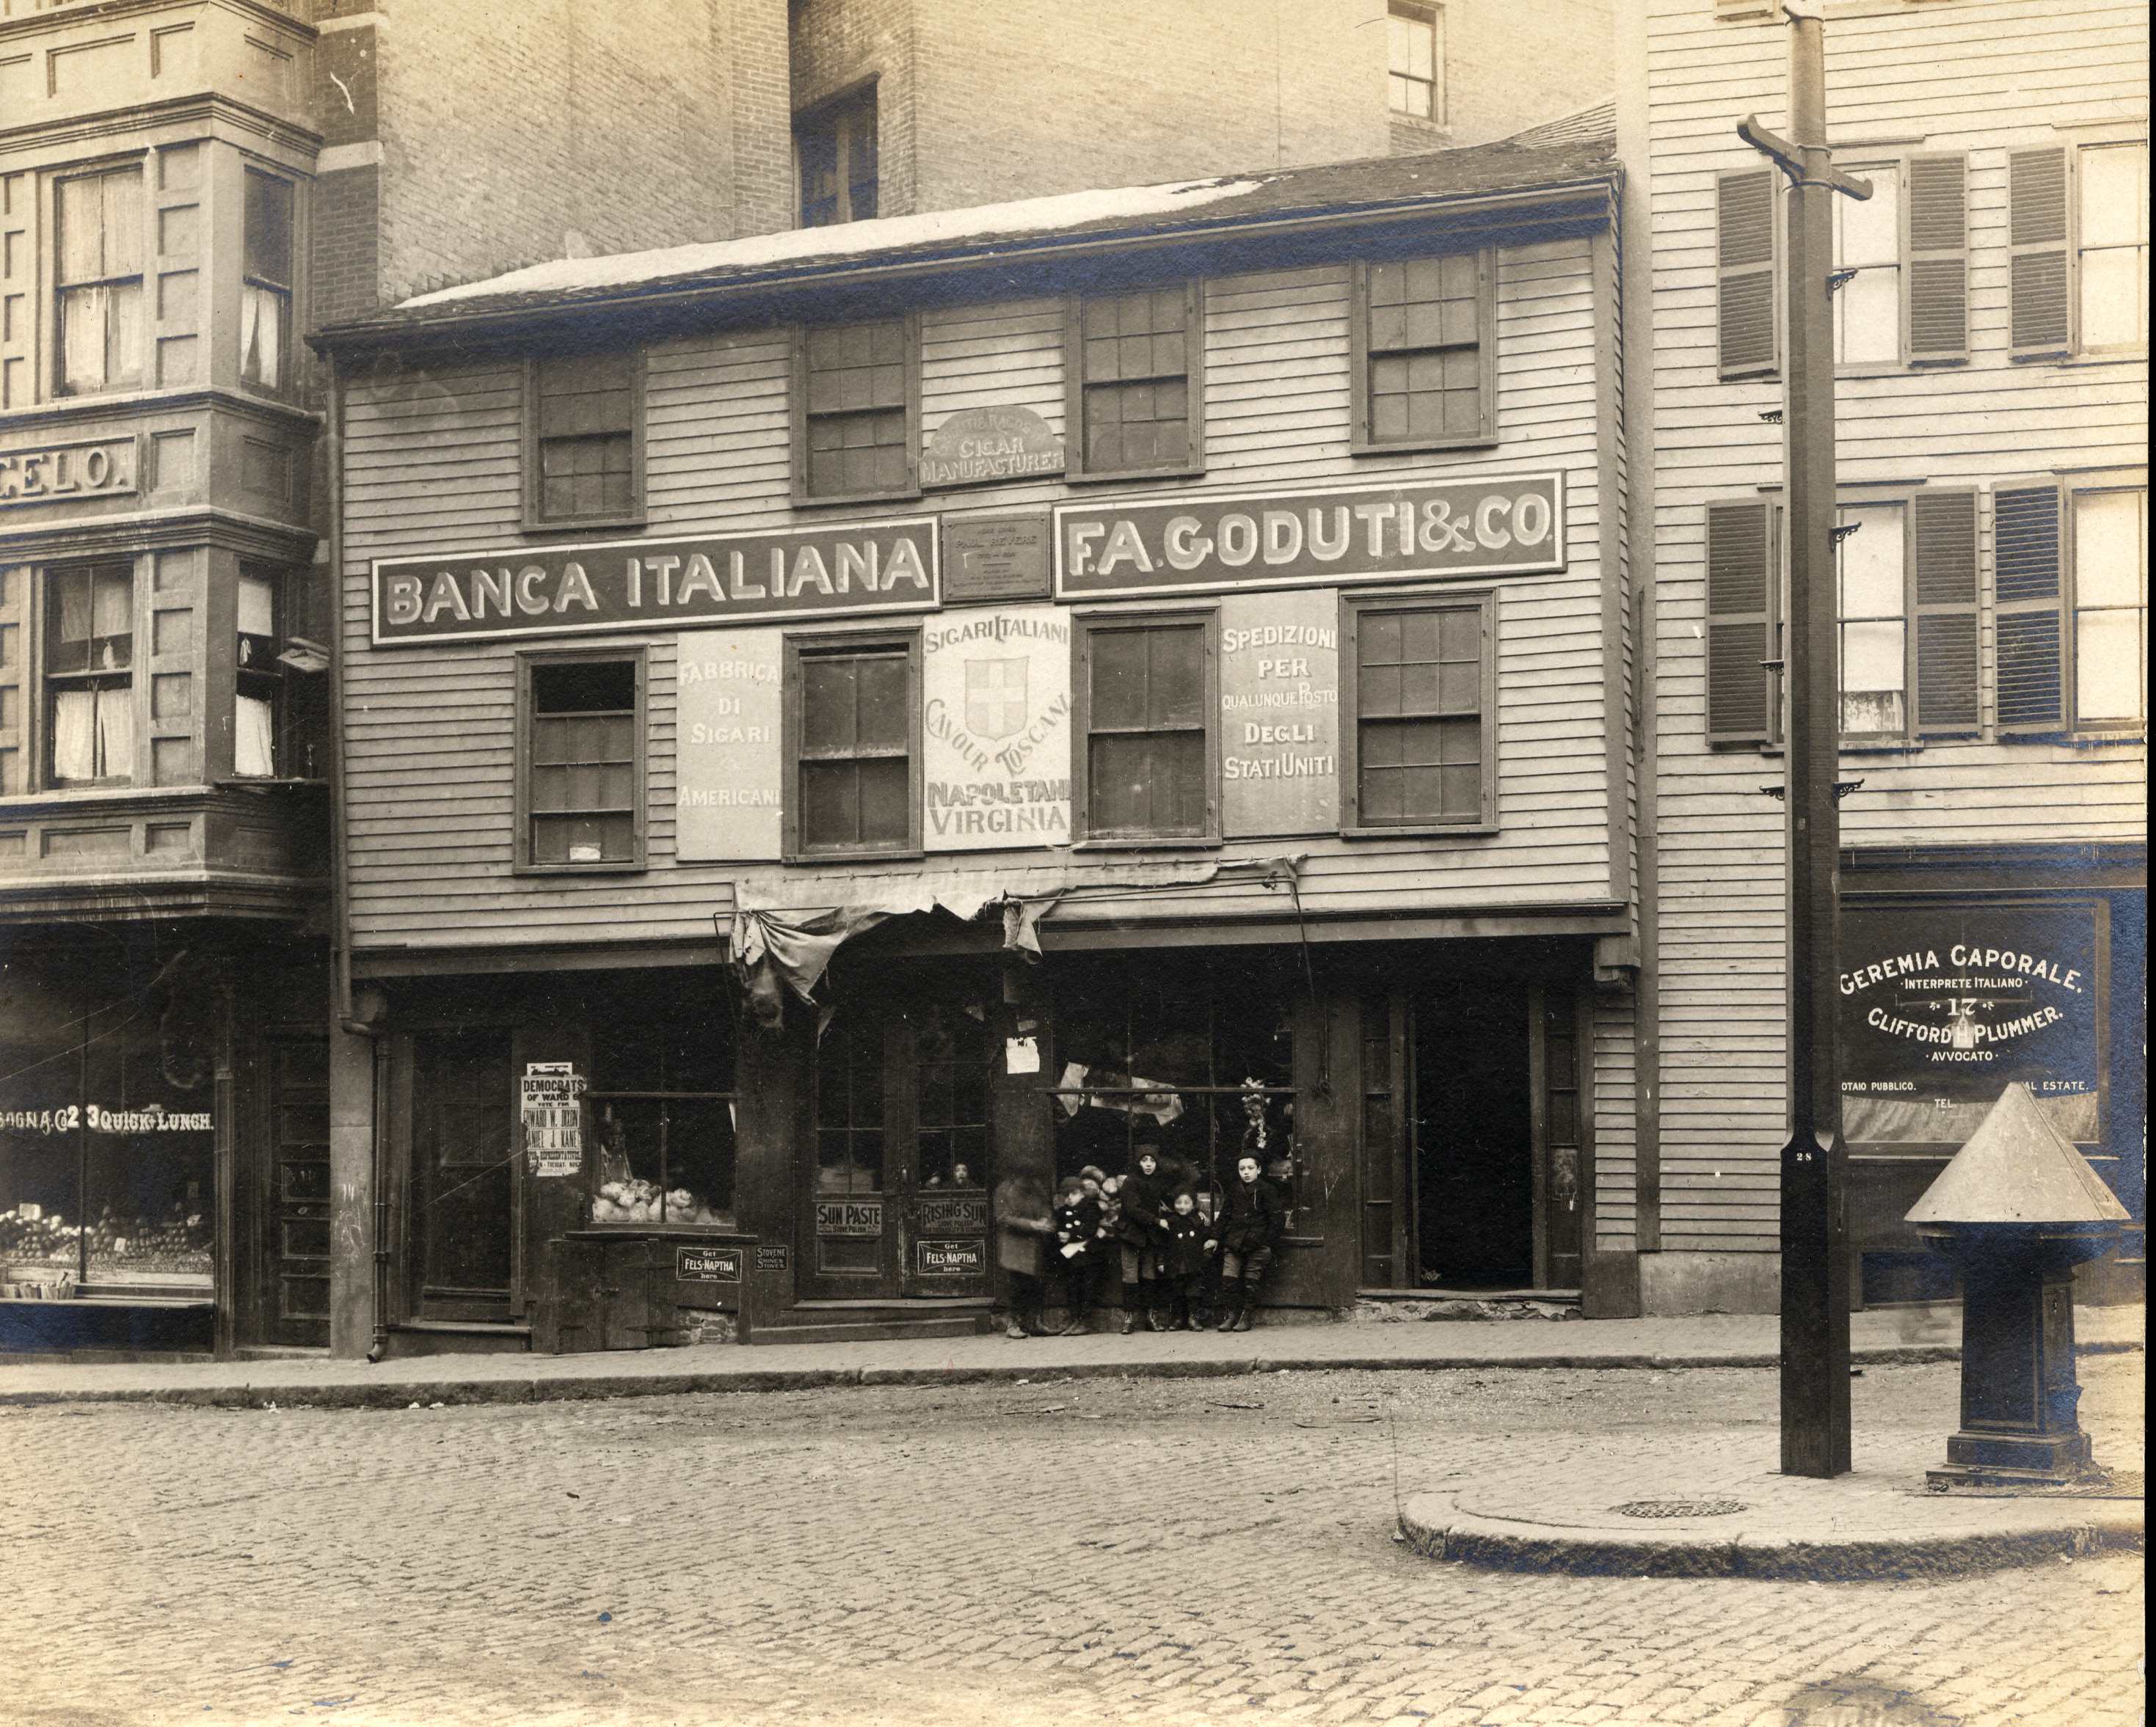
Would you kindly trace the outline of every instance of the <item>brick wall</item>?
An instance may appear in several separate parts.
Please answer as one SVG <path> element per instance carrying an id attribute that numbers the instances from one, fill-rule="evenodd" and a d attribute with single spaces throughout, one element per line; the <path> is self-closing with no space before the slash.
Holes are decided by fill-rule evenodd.
<path id="1" fill-rule="evenodd" d="M 919 202 L 916 186 L 917 112 L 916 52 L 919 28 L 916 0 L 798 0 L 793 11 L 791 46 L 791 110 L 798 115 L 874 79 L 878 108 L 878 213 L 895 217 L 948 205 Z"/>
<path id="2" fill-rule="evenodd" d="M 1464 146 L 1490 141 L 1612 96 L 1614 87 L 1612 64 L 1614 45 L 1613 0 L 1537 0 L 1530 6 L 1496 0 L 1450 0 L 1445 22 L 1450 136 L 1435 142 Z"/>

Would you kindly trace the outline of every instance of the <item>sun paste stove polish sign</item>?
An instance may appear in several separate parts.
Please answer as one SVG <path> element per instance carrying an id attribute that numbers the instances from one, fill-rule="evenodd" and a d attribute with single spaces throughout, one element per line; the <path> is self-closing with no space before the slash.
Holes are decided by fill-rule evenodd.
<path id="1" fill-rule="evenodd" d="M 1501 479 L 1396 482 L 1302 490 L 1060 505 L 1055 509 L 1055 592 L 1070 600 L 1559 570 L 1565 563 L 1563 475 L 1552 474 Z"/>
<path id="2" fill-rule="evenodd" d="M 2092 909 L 1881 907 L 1845 907 L 1842 916 L 1840 1028 L 1845 1137 L 1852 1143 L 1908 1142 L 1958 1145 L 1973 1134 L 2008 1083 L 2022 1082 L 2068 1137 L 2088 1144 L 2100 1138 L 2096 917 Z"/>
<path id="3" fill-rule="evenodd" d="M 1052 605 L 952 610 L 928 621 L 923 631 L 923 836 L 926 849 L 935 852 L 1067 844 L 1070 839 L 1070 626 L 1068 613 Z"/>
<path id="4" fill-rule="evenodd" d="M 680 861 L 777 860 L 782 854 L 782 631 L 768 628 L 683 632 L 678 639 L 675 733 L 675 852 Z"/>
<path id="5" fill-rule="evenodd" d="M 375 561 L 372 578 L 374 643 L 391 644 L 756 621 L 798 620 L 934 609 L 940 599 L 936 525 L 932 517 L 867 524 L 673 540 L 650 538 L 588 545 L 531 546 L 431 558 Z"/>
<path id="6" fill-rule="evenodd" d="M 1231 595 L 1222 602 L 1220 618 L 1220 721 L 1224 831 L 1227 838 L 1333 832 L 1339 825 L 1338 597 L 1333 591 Z"/>

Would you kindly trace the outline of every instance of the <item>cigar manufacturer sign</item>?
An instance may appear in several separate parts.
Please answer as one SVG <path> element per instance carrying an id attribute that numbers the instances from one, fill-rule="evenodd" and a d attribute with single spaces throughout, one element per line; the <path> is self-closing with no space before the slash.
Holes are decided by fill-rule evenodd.
<path id="1" fill-rule="evenodd" d="M 1055 511 L 1055 592 L 1072 600 L 1556 571 L 1566 563 L 1563 475 L 1547 475 L 1356 486 L 1211 497 L 1196 496 L 1060 506 Z"/>
<path id="2" fill-rule="evenodd" d="M 936 522 L 927 519 L 674 540 L 654 538 L 583 546 L 536 546 L 434 558 L 377 561 L 372 568 L 372 639 L 378 644 L 422 643 L 560 633 L 889 614 L 932 610 L 940 603 Z"/>

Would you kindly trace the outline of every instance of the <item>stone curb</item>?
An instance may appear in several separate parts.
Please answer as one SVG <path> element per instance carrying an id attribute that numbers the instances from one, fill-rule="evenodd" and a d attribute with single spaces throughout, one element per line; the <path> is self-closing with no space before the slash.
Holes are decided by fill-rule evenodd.
<path id="1" fill-rule="evenodd" d="M 1825 1581 L 1945 1579 L 2117 1549 L 2139 1550 L 2145 1546 L 2144 1511 L 2140 1504 L 2100 1509 L 2087 1502 L 2060 1501 L 2075 1519 L 2049 1526 L 1979 1525 L 1948 1533 L 1836 1538 L 1822 1540 L 1684 1532 L 1556 1531 L 1461 1512 L 1440 1494 L 1409 1498 L 1399 1514 L 1399 1530 L 1409 1548 L 1427 1557 L 1497 1571 L 1578 1576 L 1724 1578 Z"/>
<path id="2" fill-rule="evenodd" d="M 820 1367 L 652 1374 L 551 1376 L 449 1381 L 397 1379 L 317 1385 L 270 1383 L 11 1391 L 4 1388 L 5 1367 L 0 1367 L 0 1408 L 83 1403 L 148 1403 L 189 1407 L 231 1408 L 396 1409 L 418 1403 L 454 1405 L 513 1404 L 708 1393 L 788 1391 L 848 1386 L 935 1386 L 1068 1379 L 1229 1377 L 1283 1371 L 1442 1371 L 1751 1369 L 1776 1366 L 1779 1355 L 1763 1350 L 1693 1354 L 1540 1352 L 1532 1355 L 1427 1357 L 1345 1355 L 1243 1359 L 1152 1358 L 1111 1361 Z M 1887 1345 L 1852 1350 L 1851 1362 L 1863 1366 L 1922 1365 L 1959 1360 L 1958 1345 Z M 2131 1353 L 2144 1349 L 2138 1340 L 2100 1340 L 2080 1345 L 2078 1355 Z"/>

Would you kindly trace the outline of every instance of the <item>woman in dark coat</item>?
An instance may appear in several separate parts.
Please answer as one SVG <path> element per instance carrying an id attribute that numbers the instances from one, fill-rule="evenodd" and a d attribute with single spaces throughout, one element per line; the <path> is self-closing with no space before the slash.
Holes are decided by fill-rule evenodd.
<path id="1" fill-rule="evenodd" d="M 1054 1232 L 1045 1186 L 1034 1178 L 1019 1174 L 999 1184 L 993 1202 L 998 1241 L 998 1260 L 1009 1279 L 1009 1302 L 1005 1335 L 1013 1339 L 1043 1335 L 1042 1246 Z"/>

